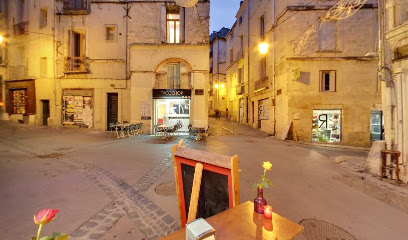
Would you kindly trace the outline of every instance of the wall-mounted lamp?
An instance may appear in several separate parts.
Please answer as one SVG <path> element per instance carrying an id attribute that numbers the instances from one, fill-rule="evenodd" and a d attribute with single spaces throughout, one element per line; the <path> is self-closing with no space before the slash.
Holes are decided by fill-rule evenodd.
<path id="1" fill-rule="evenodd" d="M 258 46 L 258 48 L 261 54 L 264 55 L 268 50 L 269 45 L 266 43 L 260 43 Z"/>
<path id="2" fill-rule="evenodd" d="M 216 84 L 214 86 L 217 90 L 219 86 L 220 85 Z"/>

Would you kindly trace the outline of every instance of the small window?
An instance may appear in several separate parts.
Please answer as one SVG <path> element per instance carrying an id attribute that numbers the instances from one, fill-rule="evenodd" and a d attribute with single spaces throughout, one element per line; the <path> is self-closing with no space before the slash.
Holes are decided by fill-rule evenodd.
<path id="1" fill-rule="evenodd" d="M 47 57 L 41 57 L 40 60 L 40 76 L 43 77 L 47 77 Z"/>
<path id="2" fill-rule="evenodd" d="M 336 71 L 332 70 L 322 70 L 324 71 L 320 71 L 320 91 L 323 92 L 329 92 L 327 91 L 335 92 L 336 90 Z"/>
<path id="3" fill-rule="evenodd" d="M 260 37 L 263 38 L 265 34 L 265 29 L 264 16 L 261 16 L 260 21 Z"/>
<path id="4" fill-rule="evenodd" d="M 264 79 L 266 76 L 266 57 L 263 57 L 260 62 L 260 79 Z"/>
<path id="5" fill-rule="evenodd" d="M 337 22 L 335 21 L 321 21 L 319 22 L 318 41 L 318 51 L 330 51 L 337 50 Z"/>
<path id="6" fill-rule="evenodd" d="M 230 49 L 230 64 L 234 63 L 233 62 L 233 49 Z"/>
<path id="7" fill-rule="evenodd" d="M 243 40 L 243 35 L 240 36 L 240 40 L 241 50 L 245 49 L 244 48 L 244 40 L 243 42 L 244 38 Z"/>
<path id="8" fill-rule="evenodd" d="M 167 13 L 167 43 L 180 43 L 180 14 L 178 13 Z"/>
<path id="9" fill-rule="evenodd" d="M 243 21 L 243 19 L 241 15 L 239 18 L 239 25 L 240 27 Z"/>
<path id="10" fill-rule="evenodd" d="M 40 9 L 40 28 L 43 28 L 47 26 L 47 9 Z"/>
<path id="11" fill-rule="evenodd" d="M 116 25 L 105 25 L 105 40 L 112 41 L 116 41 L 117 32 L 116 29 Z"/>

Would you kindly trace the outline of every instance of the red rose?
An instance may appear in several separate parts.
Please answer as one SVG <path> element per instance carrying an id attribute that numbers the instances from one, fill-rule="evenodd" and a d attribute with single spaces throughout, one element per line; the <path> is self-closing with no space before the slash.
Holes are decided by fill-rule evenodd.
<path id="1" fill-rule="evenodd" d="M 42 224 L 46 224 L 52 221 L 55 217 L 55 215 L 60 211 L 57 209 L 42 209 L 38 214 L 34 216 L 34 220 L 35 224 L 39 225 Z"/>

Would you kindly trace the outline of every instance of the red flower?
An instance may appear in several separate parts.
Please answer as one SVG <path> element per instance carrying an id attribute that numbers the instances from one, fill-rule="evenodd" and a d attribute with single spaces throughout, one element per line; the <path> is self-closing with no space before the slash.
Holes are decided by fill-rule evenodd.
<path id="1" fill-rule="evenodd" d="M 55 215 L 60 211 L 57 209 L 42 209 L 35 217 L 34 215 L 34 220 L 35 224 L 39 225 L 42 224 L 46 224 L 52 221 L 55 217 Z"/>

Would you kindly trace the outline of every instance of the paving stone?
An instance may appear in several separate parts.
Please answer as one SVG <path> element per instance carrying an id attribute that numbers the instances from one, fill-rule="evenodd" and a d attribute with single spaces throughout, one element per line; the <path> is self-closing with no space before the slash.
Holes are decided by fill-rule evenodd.
<path id="1" fill-rule="evenodd" d="M 99 214 L 94 216 L 90 219 L 93 220 L 102 220 L 106 217 L 100 214 Z"/>
<path id="2" fill-rule="evenodd" d="M 156 214 L 159 216 L 163 216 L 161 215 L 165 214 L 164 211 L 163 212 L 160 208 L 156 210 Z"/>
<path id="3" fill-rule="evenodd" d="M 88 230 L 84 230 L 78 229 L 76 230 L 70 234 L 70 237 L 81 237 L 86 235 L 89 231 Z"/>
<path id="4" fill-rule="evenodd" d="M 152 211 L 156 210 L 157 208 L 157 206 L 153 204 L 148 205 L 146 206 L 147 208 L 148 209 Z"/>
<path id="5" fill-rule="evenodd" d="M 83 223 L 83 227 L 88 228 L 92 228 L 96 226 L 97 224 L 98 226 L 98 223 L 93 221 L 90 221 L 86 222 L 84 225 Z"/>
<path id="6" fill-rule="evenodd" d="M 162 219 L 165 223 L 169 225 L 170 224 L 174 222 L 174 221 L 169 215 L 165 215 Z"/>
<path id="7" fill-rule="evenodd" d="M 119 218 L 123 216 L 124 215 L 119 213 L 115 213 L 111 215 L 114 216 L 112 217 Z"/>
<path id="8" fill-rule="evenodd" d="M 136 213 L 138 212 L 129 212 L 128 215 L 130 218 L 134 219 L 139 217 L 140 216 Z"/>
<path id="9" fill-rule="evenodd" d="M 95 234 L 90 234 L 89 238 L 92 239 L 99 239 L 99 237 L 104 233 L 93 233 Z"/>

